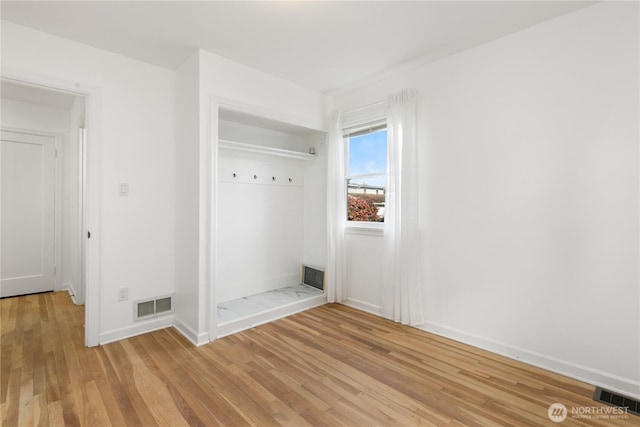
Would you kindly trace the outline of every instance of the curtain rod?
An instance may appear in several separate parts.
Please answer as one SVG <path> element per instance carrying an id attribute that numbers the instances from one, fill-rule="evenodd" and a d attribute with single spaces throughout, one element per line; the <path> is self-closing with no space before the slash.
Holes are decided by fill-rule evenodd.
<path id="1" fill-rule="evenodd" d="M 343 114 L 348 114 L 353 113 L 370 108 L 376 107 L 387 103 L 389 101 L 385 100 L 383 100 L 365 106 L 346 111 L 343 112 Z M 418 90 L 414 89 L 416 94 L 420 93 Z M 404 90 L 400 93 L 405 92 Z"/>
<path id="2" fill-rule="evenodd" d="M 348 114 L 353 113 L 370 108 L 376 107 L 380 105 L 384 104 L 388 101 L 384 100 L 382 101 L 376 102 L 372 104 L 350 110 L 343 112 L 343 114 Z"/>

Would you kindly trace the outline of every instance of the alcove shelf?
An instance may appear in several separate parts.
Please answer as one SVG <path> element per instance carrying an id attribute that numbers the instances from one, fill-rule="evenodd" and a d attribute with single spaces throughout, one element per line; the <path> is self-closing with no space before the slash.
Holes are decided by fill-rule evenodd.
<path id="1" fill-rule="evenodd" d="M 261 154 L 283 157 L 301 160 L 306 160 L 315 159 L 317 155 L 290 150 L 257 145 L 238 142 L 219 138 L 218 145 L 220 149 Z"/>

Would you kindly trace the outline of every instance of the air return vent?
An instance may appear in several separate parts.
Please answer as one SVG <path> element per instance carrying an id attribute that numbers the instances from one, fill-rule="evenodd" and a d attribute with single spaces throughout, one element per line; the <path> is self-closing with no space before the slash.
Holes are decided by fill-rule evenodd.
<path id="1" fill-rule="evenodd" d="M 169 295 L 153 299 L 137 301 L 134 304 L 134 321 L 144 320 L 170 313 L 173 313 L 173 295 Z"/>
<path id="2" fill-rule="evenodd" d="M 640 403 L 636 400 L 627 397 L 610 391 L 605 390 L 597 386 L 594 395 L 594 400 L 605 404 L 611 406 L 623 408 L 628 408 L 627 412 L 635 415 L 640 416 Z"/>
<path id="3" fill-rule="evenodd" d="M 324 271 L 308 266 L 303 266 L 303 278 L 302 282 L 307 285 L 312 286 L 323 291 L 324 287 Z"/>

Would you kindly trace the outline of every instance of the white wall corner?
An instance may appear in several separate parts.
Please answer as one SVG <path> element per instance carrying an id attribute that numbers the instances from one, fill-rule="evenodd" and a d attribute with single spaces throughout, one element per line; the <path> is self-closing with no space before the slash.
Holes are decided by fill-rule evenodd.
<path id="1" fill-rule="evenodd" d="M 101 333 L 99 339 L 99 344 L 102 345 L 116 341 L 151 332 L 169 327 L 174 324 L 174 315 L 167 315 L 165 316 L 156 318 L 141 322 L 137 322 L 129 326 Z"/>
<path id="2" fill-rule="evenodd" d="M 616 375 L 545 355 L 483 337 L 471 334 L 433 322 L 427 322 L 417 327 L 422 330 L 503 356 L 584 382 L 610 390 L 640 400 L 640 382 L 620 377 Z"/>
<path id="3" fill-rule="evenodd" d="M 209 333 L 205 332 L 198 333 L 189 326 L 183 322 L 175 317 L 173 327 L 188 340 L 194 345 L 198 347 L 210 342 L 209 337 Z"/>

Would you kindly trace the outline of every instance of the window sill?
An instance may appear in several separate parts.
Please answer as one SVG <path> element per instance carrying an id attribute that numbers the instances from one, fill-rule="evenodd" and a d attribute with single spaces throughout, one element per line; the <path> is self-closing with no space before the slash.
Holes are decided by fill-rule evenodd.
<path id="1" fill-rule="evenodd" d="M 384 231 L 384 223 L 354 222 L 347 222 L 345 229 L 345 233 L 348 234 L 362 235 L 375 236 L 382 236 Z"/>

